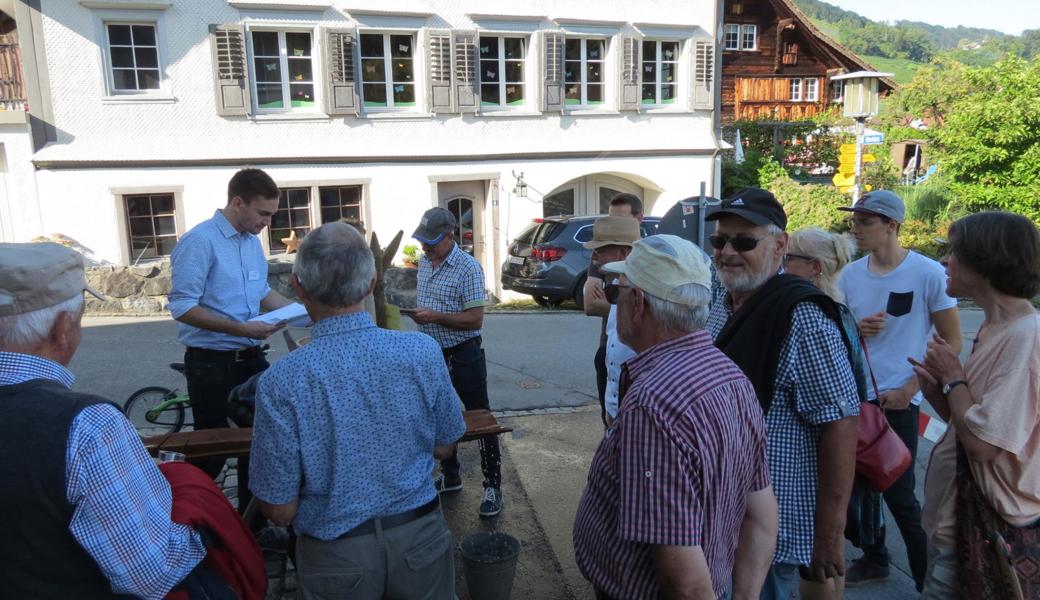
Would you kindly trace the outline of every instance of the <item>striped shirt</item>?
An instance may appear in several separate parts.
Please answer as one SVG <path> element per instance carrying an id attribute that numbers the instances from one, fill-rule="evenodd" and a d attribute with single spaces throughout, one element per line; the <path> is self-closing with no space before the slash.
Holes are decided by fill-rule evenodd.
<path id="1" fill-rule="evenodd" d="M 596 450 L 575 520 L 573 539 L 578 567 L 597 589 L 614 598 L 659 598 L 662 591 L 655 577 L 652 545 L 700 546 L 704 553 L 716 596 L 720 597 L 729 589 L 734 556 L 749 493 L 769 486 L 763 416 L 752 385 L 735 365 L 713 345 L 708 333 L 700 331 L 654 346 L 626 362 L 622 374 L 622 402 L 616 420 Z"/>
<path id="2" fill-rule="evenodd" d="M 115 592 L 145 598 L 162 598 L 204 558 L 206 551 L 199 534 L 188 526 L 170 521 L 172 502 L 170 486 L 144 448 L 136 431 L 116 408 L 107 404 L 95 404 L 85 408 L 72 420 L 67 441 L 65 478 L 67 499 L 75 508 L 69 528 L 70 533 L 95 561 Z M 71 388 L 76 378 L 65 367 L 52 361 L 25 354 L 0 352 L 0 385 L 14 385 L 36 379 L 47 379 Z"/>
<path id="3" fill-rule="evenodd" d="M 768 462 L 779 507 L 779 533 L 773 564 L 807 564 L 811 561 L 818 477 L 818 446 L 822 425 L 859 414 L 859 393 L 846 347 L 837 325 L 815 303 L 803 302 L 796 305 L 792 315 L 790 330 L 781 347 L 777 368 L 772 404 L 765 420 L 768 439 Z M 725 295 L 712 306 L 707 326 L 713 337 L 718 335 L 732 314 L 730 296 Z"/>
<path id="4" fill-rule="evenodd" d="M 456 244 L 438 268 L 434 269 L 432 263 L 425 255 L 421 256 L 417 277 L 417 306 L 445 313 L 458 313 L 469 309 L 486 305 L 487 299 L 483 270 L 478 262 Z M 432 323 L 419 325 L 419 329 L 436 340 L 442 349 L 451 348 L 481 334 L 481 330 L 459 330 Z"/>
<path id="5" fill-rule="evenodd" d="M 171 256 L 172 278 L 168 309 L 176 320 L 193 308 L 200 306 L 218 316 L 233 321 L 244 322 L 260 314 L 260 301 L 272 291 L 267 281 L 268 267 L 260 241 L 254 234 L 238 232 L 218 209 L 212 218 L 199 224 L 182 237 L 175 247 Z M 198 328 L 178 321 L 178 338 L 184 346 L 220 350 L 237 350 L 259 345 L 262 341 Z"/>

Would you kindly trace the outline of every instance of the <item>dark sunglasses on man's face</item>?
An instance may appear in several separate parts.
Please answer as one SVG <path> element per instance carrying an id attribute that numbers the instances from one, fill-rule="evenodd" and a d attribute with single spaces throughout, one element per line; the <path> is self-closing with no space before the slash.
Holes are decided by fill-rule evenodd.
<path id="1" fill-rule="evenodd" d="M 611 282 L 609 282 L 604 285 L 604 292 L 606 300 L 612 305 L 617 304 L 619 293 L 621 288 L 628 288 L 632 286 L 629 286 Z"/>
<path id="2" fill-rule="evenodd" d="M 747 252 L 753 250 L 764 238 L 757 239 L 745 236 L 711 235 L 709 241 L 713 248 L 717 250 L 722 250 L 728 244 L 737 252 Z"/>

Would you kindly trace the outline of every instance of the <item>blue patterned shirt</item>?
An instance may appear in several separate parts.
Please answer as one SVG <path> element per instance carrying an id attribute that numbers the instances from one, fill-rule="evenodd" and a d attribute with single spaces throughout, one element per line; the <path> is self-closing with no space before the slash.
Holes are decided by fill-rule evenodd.
<path id="1" fill-rule="evenodd" d="M 434 447 L 454 443 L 466 432 L 464 418 L 439 347 L 425 334 L 378 329 L 367 312 L 358 312 L 322 319 L 312 330 L 312 342 L 288 354 L 264 373 L 258 384 L 250 470 L 250 488 L 258 498 L 270 504 L 286 504 L 298 498 L 298 511 L 292 524 L 298 533 L 325 540 L 333 539 L 371 518 L 399 514 L 427 503 L 437 495 L 431 477 Z"/>
<path id="2" fill-rule="evenodd" d="M 440 266 L 434 271 L 431 261 L 424 255 L 421 257 L 417 277 L 417 306 L 444 313 L 459 313 L 471 308 L 485 306 L 487 299 L 483 270 L 478 262 L 456 244 Z M 481 334 L 480 330 L 462 330 L 449 328 L 442 325 L 430 323 L 419 325 L 419 330 L 434 338 L 442 348 L 451 348 Z"/>
<path id="3" fill-rule="evenodd" d="M 773 564 L 808 564 L 811 560 L 818 477 L 817 451 L 822 425 L 859 414 L 859 395 L 846 347 L 837 325 L 816 304 L 803 302 L 795 306 L 789 333 L 781 347 L 771 407 L 765 418 L 767 438 L 767 458 L 771 477 L 779 505 L 779 534 Z M 732 314 L 730 298 L 727 293 L 712 305 L 706 328 L 716 338 Z"/>
<path id="4" fill-rule="evenodd" d="M 260 241 L 254 234 L 238 232 L 218 209 L 212 218 L 199 224 L 183 236 L 176 245 L 171 256 L 172 275 L 171 290 L 169 294 L 169 310 L 176 320 L 193 308 L 200 306 L 218 316 L 234 321 L 243 322 L 260 314 L 260 301 L 272 291 L 267 281 L 268 267 Z M 178 321 L 178 338 L 184 346 L 220 350 L 236 350 L 258 345 L 261 341 L 202 329 Z"/>
<path id="5" fill-rule="evenodd" d="M 94 560 L 116 593 L 146 598 L 162 598 L 204 558 L 206 551 L 199 534 L 188 526 L 170 521 L 172 502 L 170 486 L 144 448 L 134 428 L 116 408 L 107 404 L 96 404 L 83 409 L 73 420 L 68 435 L 66 457 L 66 492 L 69 503 L 76 507 L 68 530 Z M 56 362 L 24 354 L 0 352 L 0 385 L 13 385 L 36 379 L 48 379 L 70 388 L 75 379 L 71 372 Z"/>

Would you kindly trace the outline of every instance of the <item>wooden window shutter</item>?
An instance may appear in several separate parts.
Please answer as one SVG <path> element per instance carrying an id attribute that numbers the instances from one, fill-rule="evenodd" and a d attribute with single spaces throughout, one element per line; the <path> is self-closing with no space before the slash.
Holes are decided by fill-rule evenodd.
<path id="1" fill-rule="evenodd" d="M 714 84 L 714 43 L 704 41 L 695 41 L 693 51 L 693 75 L 691 79 L 692 92 L 691 97 L 691 108 L 698 110 L 712 110 L 714 106 L 715 89 Z"/>
<path id="2" fill-rule="evenodd" d="M 541 35 L 543 52 L 543 84 L 542 111 L 564 111 L 564 45 L 565 39 L 563 33 L 558 31 L 543 31 Z"/>
<path id="3" fill-rule="evenodd" d="M 324 56 L 327 75 L 327 96 L 325 100 L 325 112 L 330 115 L 359 115 L 359 104 L 356 86 L 355 56 L 356 46 L 356 31 L 352 29 L 344 29 L 326 28 L 325 33 Z"/>
<path id="4" fill-rule="evenodd" d="M 641 76 L 642 72 L 641 57 L 642 44 L 641 40 L 633 36 L 621 36 L 620 67 L 619 71 L 621 75 L 619 106 L 620 110 L 640 110 L 642 94 L 641 87 Z"/>
<path id="5" fill-rule="evenodd" d="M 211 44 L 217 109 L 218 116 L 236 116 L 249 115 L 251 111 L 244 31 L 241 25 L 214 25 L 209 26 Z"/>
<path id="6" fill-rule="evenodd" d="M 427 30 L 426 35 L 427 42 L 428 74 L 428 101 L 429 111 L 433 113 L 448 113 L 455 112 L 455 106 L 453 88 L 452 36 L 450 31 L 444 30 Z"/>
<path id="7" fill-rule="evenodd" d="M 477 33 L 473 31 L 456 31 L 453 35 L 453 46 L 455 62 L 455 67 L 453 72 L 456 104 L 457 111 L 461 113 L 477 111 L 479 105 L 477 43 Z"/>

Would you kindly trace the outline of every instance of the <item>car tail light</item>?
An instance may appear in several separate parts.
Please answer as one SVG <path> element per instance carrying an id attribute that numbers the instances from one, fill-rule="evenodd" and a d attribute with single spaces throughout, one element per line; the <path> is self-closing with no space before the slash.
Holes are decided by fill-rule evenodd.
<path id="1" fill-rule="evenodd" d="M 530 254 L 530 258 L 545 262 L 552 262 L 560 259 L 565 255 L 567 251 L 565 248 L 552 246 L 533 247 Z"/>
<path id="2" fill-rule="evenodd" d="M 468 231 L 463 234 L 463 238 L 467 241 L 472 241 L 473 239 L 473 232 L 469 231 Z"/>
<path id="3" fill-rule="evenodd" d="M 544 221 L 544 219 L 540 218 L 534 218 L 533 221 L 535 223 L 543 223 Z"/>

